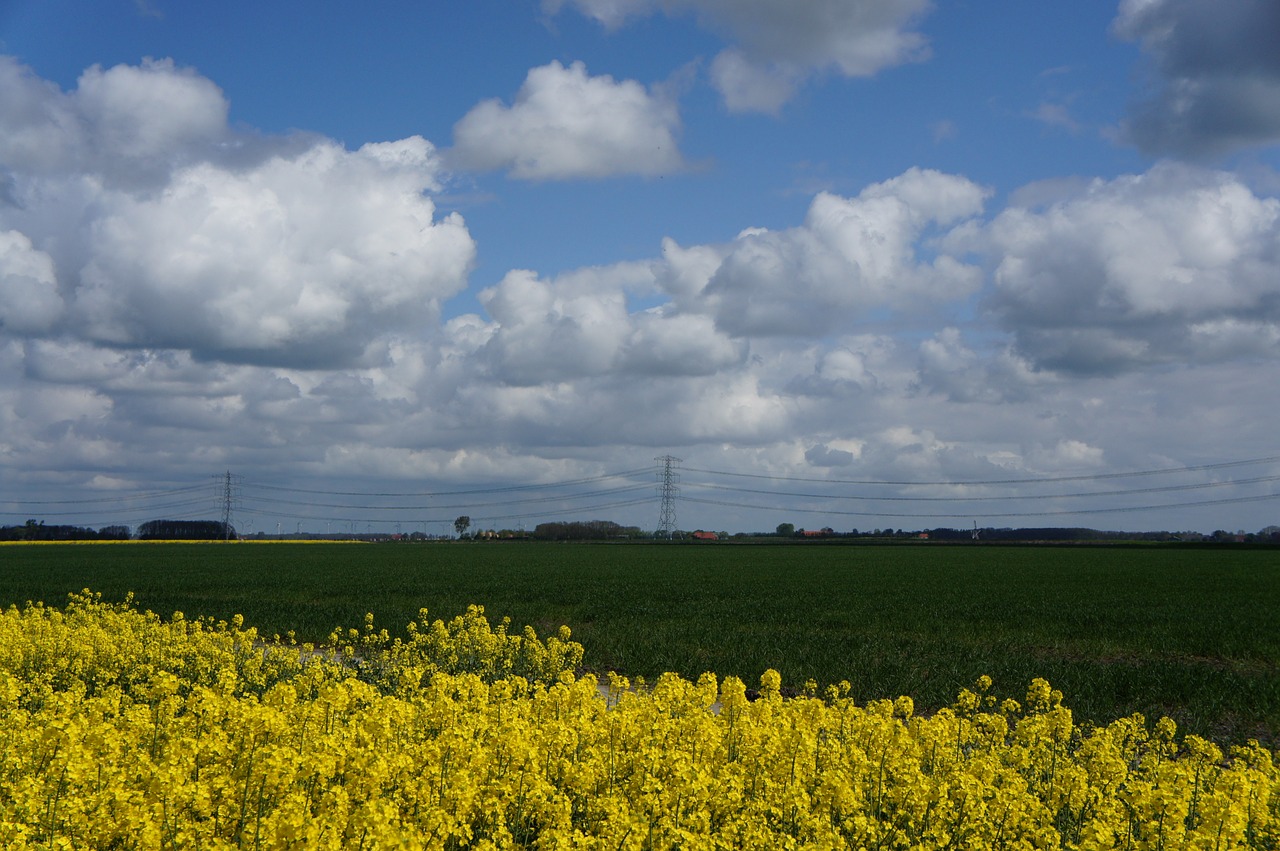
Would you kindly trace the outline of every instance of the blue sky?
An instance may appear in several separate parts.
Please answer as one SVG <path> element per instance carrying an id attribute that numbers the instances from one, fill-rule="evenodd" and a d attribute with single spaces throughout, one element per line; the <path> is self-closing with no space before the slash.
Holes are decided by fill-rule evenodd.
<path id="1" fill-rule="evenodd" d="M 433 494 L 472 489 L 497 526 L 587 515 L 652 527 L 658 514 L 653 492 L 595 493 L 611 483 L 651 484 L 653 457 L 673 453 L 688 469 L 679 524 L 712 528 L 1042 525 L 1251 531 L 1276 521 L 1274 404 L 1266 395 L 1280 349 L 1280 107 L 1279 12 L 1248 0 L 1131 0 L 1072 4 L 930 3 L 925 0 L 555 0 L 458 4 L 12 0 L 0 8 L 0 482 L 0 521 L 139 522 L 167 505 L 138 495 L 197 486 L 228 468 L 243 477 L 242 525 L 311 527 L 354 513 L 323 508 L 331 492 Z M 395 510 L 373 505 L 353 520 L 380 527 L 449 512 L 455 503 L 406 496 Z M 505 505 L 485 488 L 547 484 L 546 502 Z M 293 508 L 269 500 L 267 486 L 313 492 Z M 1158 477 L 1079 479 L 1167 469 Z"/>

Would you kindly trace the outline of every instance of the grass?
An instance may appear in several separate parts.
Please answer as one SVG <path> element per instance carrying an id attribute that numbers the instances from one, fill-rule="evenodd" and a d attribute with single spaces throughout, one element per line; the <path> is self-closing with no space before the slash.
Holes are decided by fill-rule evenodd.
<path id="1" fill-rule="evenodd" d="M 753 682 L 766 667 L 778 668 L 788 685 L 849 679 L 859 700 L 910 694 L 922 708 L 941 707 L 984 672 L 995 678 L 997 692 L 1019 698 L 1032 677 L 1049 678 L 1081 720 L 1103 722 L 1134 712 L 1173 717 L 1183 728 L 1227 743 L 1253 737 L 1280 744 L 1280 550 L 1132 547 L 597 545 L 478 543 L 418 545 L 251 545 L 57 546 L 0 548 L 0 605 L 35 600 L 60 605 L 68 592 L 88 587 L 114 600 L 133 590 L 139 605 L 166 616 L 175 611 L 226 618 L 239 613 L 267 634 L 296 630 L 301 639 L 320 639 L 336 626 L 358 626 L 367 611 L 395 632 L 426 606 L 433 617 L 451 617 L 473 602 L 544 632 L 566 622 L 586 648 L 588 666 L 650 676 L 670 669 L 692 678 L 707 670 Z"/>

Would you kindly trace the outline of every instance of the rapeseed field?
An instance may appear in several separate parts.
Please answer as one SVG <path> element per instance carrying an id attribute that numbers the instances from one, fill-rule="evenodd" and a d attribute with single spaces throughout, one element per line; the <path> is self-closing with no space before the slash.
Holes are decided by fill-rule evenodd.
<path id="1" fill-rule="evenodd" d="M 216 621 L 177 613 L 167 619 L 85 591 L 60 608 L 33 603 L 0 614 L 0 842 L 7 848 L 1020 848 L 1280 848 L 1280 777 L 1275 754 L 1254 742 L 1227 748 L 1179 731 L 1173 721 L 1132 715 L 1098 725 L 1078 723 L 1062 694 L 1037 677 L 1017 699 L 998 696 L 985 676 L 937 712 L 918 714 L 911 697 L 855 702 L 847 682 L 784 697 L 779 672 L 768 669 L 750 692 L 739 677 L 664 675 L 645 683 L 581 674 L 584 650 L 564 627 L 545 638 L 471 608 L 451 620 L 429 620 L 424 610 L 399 637 L 377 627 L 371 614 L 360 629 L 336 630 L 317 645 L 261 634 L 238 618 Z"/>
<path id="2" fill-rule="evenodd" d="M 1039 547 L 967 546 L 645 545 L 454 542 L 423 544 L 197 544 L 0 547 L 0 608 L 36 599 L 54 603 L 87 586 L 118 602 L 132 591 L 139 606 L 164 614 L 182 610 L 230 620 L 237 613 L 269 634 L 295 632 L 299 641 L 323 642 L 336 625 L 359 624 L 366 611 L 401 629 L 421 608 L 456 614 L 475 602 L 545 633 L 567 623 L 586 650 L 586 667 L 602 678 L 609 669 L 652 680 L 669 671 L 694 682 L 706 670 L 754 684 L 767 668 L 781 672 L 783 694 L 794 694 L 811 678 L 822 688 L 847 680 L 858 703 L 909 694 L 921 712 L 935 713 L 983 674 L 992 677 L 997 691 L 1017 697 L 1033 678 L 1044 677 L 1069 696 L 1076 721 L 1101 725 L 1139 711 L 1149 718 L 1171 717 L 1181 730 L 1228 746 L 1255 739 L 1280 746 L 1280 550 L 1273 548 L 1183 546 Z"/>

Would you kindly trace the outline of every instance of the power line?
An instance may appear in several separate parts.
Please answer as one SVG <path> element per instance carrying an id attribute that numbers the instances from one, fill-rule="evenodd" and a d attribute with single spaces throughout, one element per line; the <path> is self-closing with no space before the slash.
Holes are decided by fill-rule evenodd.
<path id="1" fill-rule="evenodd" d="M 136 499 L 147 499 L 162 496 L 177 495 L 205 490 L 203 485 L 196 485 L 164 490 L 160 490 L 131 493 L 120 492 L 108 496 L 63 500 L 22 500 L 22 505 L 82 505 L 102 503 L 116 503 Z"/>
<path id="2" fill-rule="evenodd" d="M 882 495 L 809 493 L 742 488 L 704 483 L 693 483 L 693 487 L 742 493 L 822 499 L 912 502 L 961 502 L 1089 498 L 1182 491 L 1236 486 L 1280 481 L 1280 476 L 1266 476 L 1248 479 L 1188 484 L 1110 491 L 1100 491 L 1059 494 L 1033 494 L 966 496 L 888 496 Z"/>
<path id="3" fill-rule="evenodd" d="M 873 486 L 967 486 L 998 485 L 1021 485 L 1059 482 L 1101 480 L 1120 478 L 1150 476 L 1221 469 L 1259 464 L 1280 462 L 1280 456 L 1270 456 L 1261 458 L 1187 466 L 1135 471 L 1044 477 L 1032 477 L 1016 479 L 944 481 L 853 480 L 788 476 L 722 471 L 694 468 L 683 468 L 687 471 L 711 475 L 763 479 L 777 481 L 792 481 Z"/>
<path id="4" fill-rule="evenodd" d="M 159 513 L 171 513 L 173 509 L 185 508 L 198 505 L 205 506 L 208 514 L 209 499 L 206 494 L 198 498 L 174 502 L 167 502 L 154 505 L 130 506 L 117 507 L 111 514 L 112 522 L 116 522 L 122 518 L 143 515 L 153 515 Z M 7 512 L 15 516 L 23 514 L 35 514 L 42 518 L 52 519 L 57 518 L 83 518 L 85 514 L 84 510 L 71 512 L 35 512 L 21 511 Z M 107 508 L 94 509 L 103 513 Z M 207 490 L 203 486 L 199 490 Z"/>
<path id="5" fill-rule="evenodd" d="M 1017 479 L 942 481 L 935 482 L 835 479 L 682 468 L 680 459 L 667 455 L 655 457 L 659 508 L 658 534 L 674 534 L 678 504 L 717 506 L 754 511 L 925 519 L 982 517 L 1021 518 L 1161 511 L 1266 501 L 1280 498 L 1280 494 L 1261 494 L 1177 502 L 1028 510 L 1032 502 L 1078 500 L 1132 501 L 1133 497 L 1274 484 L 1280 475 L 1264 475 L 1224 481 L 1197 481 L 1103 490 L 1044 493 L 1026 492 L 1027 488 L 1048 483 L 1097 481 L 1206 472 L 1280 462 L 1280 456 L 1143 470 Z M 465 510 L 479 522 L 565 517 L 570 514 L 611 511 L 652 503 L 652 499 L 636 496 L 652 486 L 636 480 L 640 474 L 656 475 L 654 467 L 551 482 L 414 492 L 318 490 L 249 482 L 229 471 L 214 477 L 215 493 L 211 504 L 206 485 L 159 488 L 72 499 L 0 501 L 0 509 L 9 514 L 61 518 L 105 518 L 108 525 L 134 523 L 159 516 L 174 519 L 215 515 L 229 526 L 236 510 L 252 518 L 349 523 L 449 522 L 420 516 Z M 957 489 L 1018 485 L 1014 493 L 875 494 L 871 487 Z M 721 476 L 775 483 L 802 482 L 827 486 L 783 490 L 712 481 Z M 683 489 L 762 497 L 761 502 L 682 494 Z M 960 509 L 947 512 L 922 510 L 941 503 Z M 333 501 L 284 498 L 290 494 L 319 496 Z M 795 500 L 822 501 L 816 505 L 794 505 Z M 990 507 L 967 509 L 961 507 L 985 502 Z M 702 474 L 692 482 L 680 473 Z M 998 506 L 1015 500 L 1019 503 L 1006 509 Z M 920 511 L 896 509 L 919 505 Z M 839 493 L 840 486 L 858 489 Z M 333 512 L 359 515 L 334 517 Z M 863 511 L 850 503 L 865 503 Z M 421 515 L 410 520 L 406 511 Z M 478 503 L 471 497 L 490 497 Z"/>
<path id="6" fill-rule="evenodd" d="M 248 515 L 306 521 L 310 520 L 352 524 L 372 523 L 417 522 L 430 524 L 437 523 L 452 523 L 453 518 L 445 516 L 419 518 L 414 520 L 381 518 L 367 516 L 349 517 L 306 515 L 277 512 L 261 512 L 246 508 L 241 511 Z M 502 513 L 471 517 L 473 525 L 483 522 L 553 517 L 565 512 L 544 512 Z M 639 505 L 652 505 L 652 499 L 648 497 L 641 499 L 634 499 L 612 502 L 600 503 L 592 506 L 588 509 L 595 512 Z"/>
<path id="7" fill-rule="evenodd" d="M 479 503 L 474 502 L 430 505 L 426 503 L 403 505 L 384 505 L 372 506 L 366 503 L 323 503 L 281 499 L 259 496 L 250 496 L 246 498 L 256 503 L 305 507 L 345 509 L 351 508 L 374 509 L 381 511 L 421 511 L 430 509 L 481 508 L 496 506 L 589 498 L 634 492 L 648 489 L 650 485 L 642 484 L 624 486 L 574 494 L 558 494 L 524 497 L 516 499 Z M 381 495 L 368 494 L 372 497 Z"/>
<path id="8" fill-rule="evenodd" d="M 481 521 L 490 522 L 500 520 L 506 521 L 533 518 L 545 518 L 562 514 L 562 512 L 549 513 L 545 512 L 533 512 L 531 513 L 503 514 L 490 516 L 472 517 L 473 521 Z M 591 511 L 596 512 L 640 505 L 651 505 L 651 499 L 647 497 L 642 499 L 634 499 L 609 503 L 602 503 L 591 507 Z"/>
<path id="9" fill-rule="evenodd" d="M 1167 504 L 1045 511 L 1034 512 L 1012 511 L 1000 511 L 999 516 L 1005 518 L 1038 517 L 1117 513 L 1127 513 L 1255 502 L 1280 499 L 1280 493 L 1252 496 Z M 831 509 L 767 506 L 685 497 L 685 502 L 781 513 L 802 513 L 844 516 L 886 517 L 926 519 L 949 518 L 971 518 L 973 513 L 916 513 L 873 511 L 855 511 Z"/>
<path id="10" fill-rule="evenodd" d="M 600 482 L 618 478 L 627 478 L 643 473 L 649 473 L 648 467 L 590 477 L 553 482 L 444 491 L 410 492 L 366 492 L 311 490 L 259 484 L 253 486 L 265 490 L 329 496 L 384 497 L 409 497 L 413 498 L 487 494 L 562 487 Z"/>

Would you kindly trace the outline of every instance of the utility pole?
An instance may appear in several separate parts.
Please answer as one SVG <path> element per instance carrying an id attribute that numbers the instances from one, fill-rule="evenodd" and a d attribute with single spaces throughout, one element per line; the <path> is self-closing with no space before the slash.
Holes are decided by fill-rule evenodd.
<path id="1" fill-rule="evenodd" d="M 675 498 L 679 491 L 677 484 L 680 478 L 675 468 L 682 460 L 670 455 L 664 455 L 654 459 L 658 463 L 657 476 L 659 482 L 658 489 L 661 498 L 659 523 L 657 533 L 659 537 L 671 538 L 676 530 Z"/>

